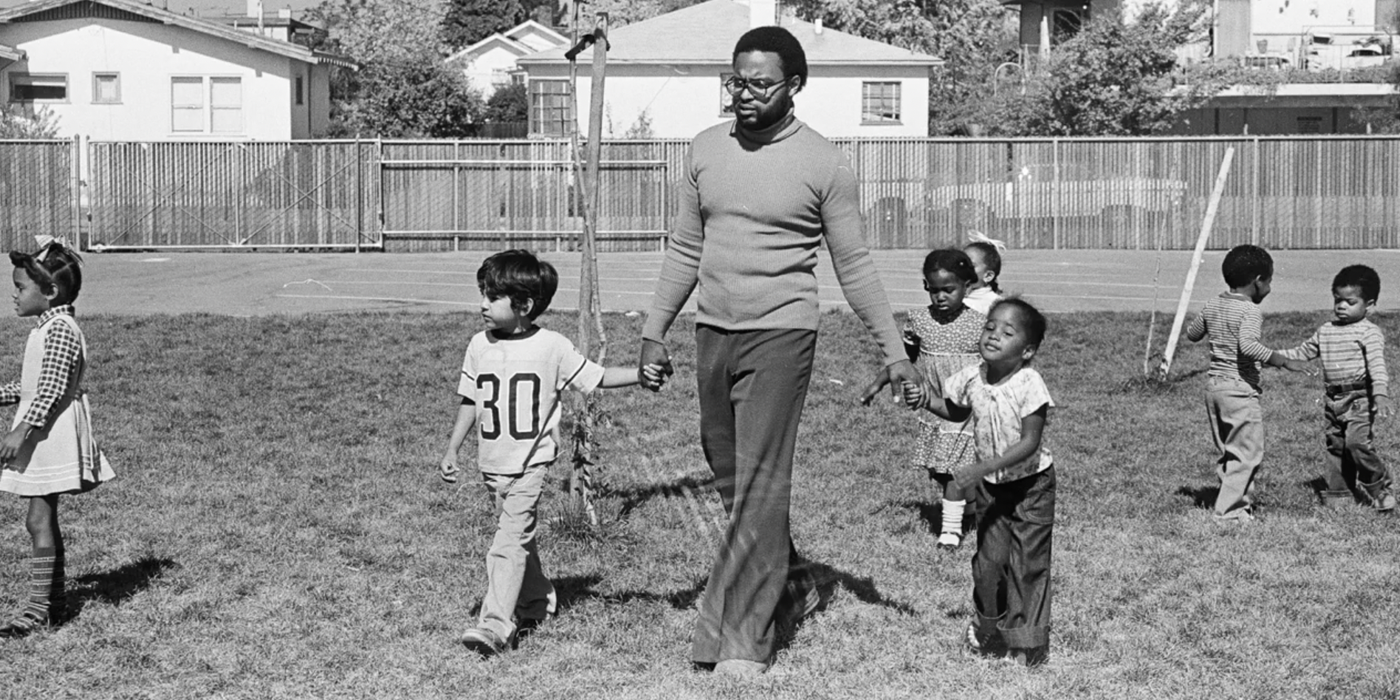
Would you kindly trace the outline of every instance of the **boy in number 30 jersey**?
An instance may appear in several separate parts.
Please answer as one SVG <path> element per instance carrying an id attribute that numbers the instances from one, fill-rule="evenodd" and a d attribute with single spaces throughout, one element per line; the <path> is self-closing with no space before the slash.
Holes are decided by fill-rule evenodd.
<path id="1" fill-rule="evenodd" d="M 582 356 L 564 335 L 536 326 L 534 321 L 546 310 L 557 288 L 558 276 L 553 266 L 520 249 L 489 256 L 477 272 L 485 330 L 472 337 L 465 355 L 458 390 L 462 400 L 450 441 L 440 465 L 441 478 L 456 482 L 458 453 L 472 427 L 478 428 L 477 466 L 497 508 L 498 528 L 487 557 L 488 588 L 481 605 L 478 623 L 461 640 L 468 648 L 489 657 L 511 649 L 520 622 L 537 622 L 555 611 L 556 597 L 552 584 L 542 571 L 535 540 L 537 508 L 547 470 L 557 455 L 561 393 L 567 388 L 582 392 L 638 384 L 640 372 L 634 368 L 604 368 Z M 639 371 L 658 383 L 664 380 L 660 367 L 649 365 Z"/>

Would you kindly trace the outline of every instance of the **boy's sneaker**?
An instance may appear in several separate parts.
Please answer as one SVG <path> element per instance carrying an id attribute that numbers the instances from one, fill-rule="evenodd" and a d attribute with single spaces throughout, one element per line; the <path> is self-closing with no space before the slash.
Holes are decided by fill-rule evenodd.
<path id="1" fill-rule="evenodd" d="M 1043 646 L 1032 648 L 1021 648 L 1010 650 L 1010 658 L 1017 663 L 1030 667 L 1035 667 L 1045 664 L 1048 660 L 1048 646 Z"/>
<path id="2" fill-rule="evenodd" d="M 973 622 L 968 625 L 965 637 L 965 644 L 968 649 L 982 656 L 997 657 L 1004 657 L 1008 651 L 999 634 L 983 640 L 977 633 L 977 623 Z"/>
<path id="3" fill-rule="evenodd" d="M 499 655 L 509 650 L 510 646 L 509 640 L 504 639 L 492 630 L 480 627 L 475 627 L 468 630 L 463 636 L 461 641 L 468 649 L 476 652 L 482 656 L 487 658 Z"/>
<path id="4" fill-rule="evenodd" d="M 941 549 L 951 550 L 956 549 L 961 545 L 962 538 L 959 534 L 950 532 L 942 532 L 937 539 L 937 546 Z"/>
<path id="5" fill-rule="evenodd" d="M 1390 486 L 1386 486 L 1376 492 L 1371 498 L 1373 508 L 1378 512 L 1383 513 L 1387 513 L 1395 509 L 1396 505 L 1396 498 Z"/>

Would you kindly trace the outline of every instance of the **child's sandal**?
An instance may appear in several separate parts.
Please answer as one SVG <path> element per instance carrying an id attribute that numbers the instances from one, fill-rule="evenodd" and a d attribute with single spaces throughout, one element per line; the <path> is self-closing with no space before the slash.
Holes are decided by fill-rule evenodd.
<path id="1" fill-rule="evenodd" d="M 26 636 L 41 628 L 48 625 L 48 620 L 34 617 L 27 612 L 21 614 L 0 628 L 0 638 L 18 638 Z"/>

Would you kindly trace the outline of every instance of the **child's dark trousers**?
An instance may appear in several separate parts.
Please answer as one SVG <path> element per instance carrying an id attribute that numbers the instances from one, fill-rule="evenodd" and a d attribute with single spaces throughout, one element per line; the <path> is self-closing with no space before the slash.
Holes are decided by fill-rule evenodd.
<path id="1" fill-rule="evenodd" d="M 1372 445 L 1373 404 L 1364 382 L 1350 385 L 1327 386 L 1324 402 L 1327 456 L 1324 477 L 1327 491 L 1324 497 L 1351 497 L 1352 483 L 1370 498 L 1389 485 L 1391 480 L 1386 467 Z"/>
<path id="2" fill-rule="evenodd" d="M 993 640 L 997 634 L 1010 649 L 1040 649 L 1048 646 L 1051 611 L 1051 554 L 1056 491 L 1055 467 L 1042 472 L 1009 483 L 985 485 L 989 499 L 978 527 L 977 551 L 973 559 L 974 603 L 978 616 L 978 637 Z"/>

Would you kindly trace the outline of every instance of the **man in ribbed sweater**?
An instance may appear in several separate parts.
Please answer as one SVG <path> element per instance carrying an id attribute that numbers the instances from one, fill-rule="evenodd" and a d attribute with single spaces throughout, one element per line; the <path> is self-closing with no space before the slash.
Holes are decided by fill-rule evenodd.
<path id="1" fill-rule="evenodd" d="M 792 463 L 799 421 L 811 373 L 819 316 L 815 266 L 824 240 L 847 301 L 879 344 L 896 393 L 902 383 L 922 381 L 908 360 L 864 239 L 855 177 L 844 153 L 793 115 L 793 96 L 805 86 L 808 70 L 802 46 L 787 30 L 773 26 L 753 29 L 738 39 L 733 55 L 734 76 L 724 83 L 733 98 L 736 120 L 700 132 L 687 154 L 680 204 L 643 336 L 640 364 L 670 364 L 663 338 L 688 297 L 698 284 L 697 367 L 702 445 L 730 521 L 702 599 L 691 653 L 696 664 L 722 674 L 757 675 L 770 663 L 779 622 L 795 622 L 821 605 L 815 582 L 802 565 L 790 538 L 789 517 Z"/>

